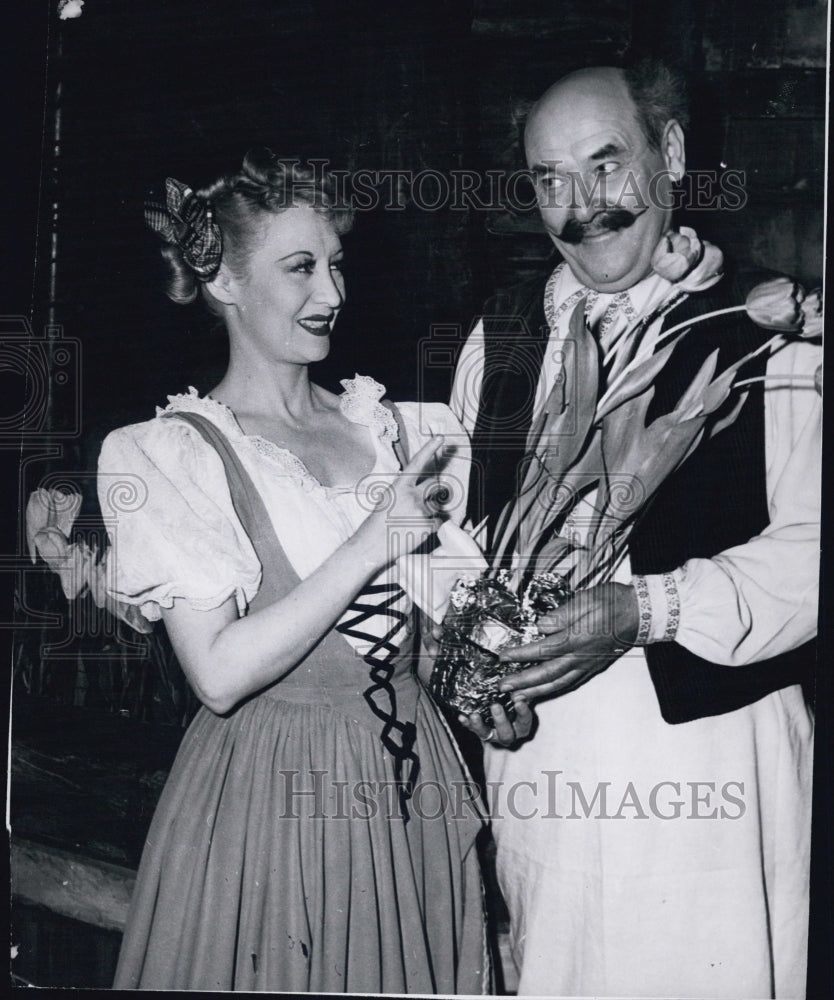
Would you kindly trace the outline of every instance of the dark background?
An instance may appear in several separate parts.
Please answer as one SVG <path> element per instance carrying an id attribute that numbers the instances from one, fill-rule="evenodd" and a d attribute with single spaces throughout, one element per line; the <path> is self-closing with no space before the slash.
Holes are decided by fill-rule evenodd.
<path id="1" fill-rule="evenodd" d="M 751 0 L 708 2 L 605 0 L 423 0 L 419 3 L 318 0 L 183 0 L 142 3 L 129 0 L 89 0 L 80 18 L 58 22 L 53 10 L 43 44 L 49 59 L 42 95 L 43 147 L 30 175 L 40 177 L 38 259 L 33 305 L 35 326 L 54 321 L 82 344 L 81 391 L 88 459 L 105 431 L 125 422 L 150 416 L 153 406 L 191 383 L 204 392 L 216 382 L 224 364 L 225 345 L 200 310 L 172 306 L 161 293 L 154 240 L 143 228 L 141 203 L 169 174 L 197 187 L 236 167 L 248 146 L 263 142 L 283 155 L 320 156 L 345 169 L 397 170 L 512 169 L 522 165 L 517 144 L 527 107 L 558 76 L 580 65 L 616 61 L 628 53 L 662 54 L 692 75 L 695 124 L 689 140 L 691 166 L 746 170 L 748 203 L 745 211 L 690 219 L 740 261 L 764 265 L 813 282 L 821 277 L 825 5 L 805 0 L 768 7 Z M 395 398 L 447 398 L 449 370 L 429 370 L 422 385 L 420 343 L 434 324 L 461 324 L 465 332 L 486 295 L 543 263 L 552 249 L 534 213 L 418 208 L 407 200 L 402 210 L 360 212 L 348 248 L 348 302 L 337 328 L 332 355 L 317 374 L 330 385 L 358 370 L 378 377 Z M 53 275 L 49 264 L 54 236 L 57 248 Z"/>
<path id="2" fill-rule="evenodd" d="M 747 202 L 743 212 L 697 213 L 687 219 L 739 264 L 785 271 L 812 285 L 822 276 L 827 4 L 818 0 L 642 0 L 352 0 L 88 0 L 79 19 L 59 21 L 56 0 L 7 0 L 5 79 L 7 233 L 0 245 L 7 288 L 0 303 L 6 338 L 0 362 L 0 447 L 15 463 L 6 494 L 15 517 L 29 492 L 55 475 L 85 494 L 82 522 L 96 523 L 94 470 L 101 439 L 115 426 L 150 417 L 167 395 L 194 385 L 203 393 L 217 383 L 225 362 L 225 339 L 199 307 L 175 307 L 162 293 L 156 245 L 142 223 L 142 203 L 170 174 L 196 188 L 237 167 L 248 146 L 265 143 L 282 155 L 316 156 L 347 170 L 506 170 L 522 167 L 519 144 L 526 109 L 557 77 L 573 69 L 641 54 L 662 55 L 690 75 L 694 103 L 687 158 L 691 168 L 745 170 Z M 15 830 L 26 838 L 130 865 L 158 787 L 161 762 L 142 759 L 142 738 L 136 719 L 175 725 L 184 707 L 165 703 L 157 669 L 168 653 L 153 648 L 141 671 L 123 673 L 125 690 L 113 688 L 113 663 L 125 665 L 119 638 L 84 635 L 64 614 L 56 631 L 41 616 L 67 607 L 54 581 L 21 570 L 15 579 L 17 728 L 16 771 L 20 783 L 34 772 L 22 765 L 52 753 L 55 774 L 73 777 L 85 790 L 82 806 L 61 784 L 18 784 Z M 395 399 L 447 399 L 452 361 L 425 368 L 423 350 L 434 323 L 466 331 L 487 295 L 547 265 L 552 249 L 534 211 L 421 209 L 406 197 L 402 209 L 361 212 L 346 242 L 348 301 L 336 329 L 331 357 L 313 372 L 330 389 L 357 371 L 377 377 Z M 830 756 L 818 748 L 815 895 L 812 979 L 830 983 Z M 20 528 L 6 549 L 14 566 L 27 566 Z M 65 657 L 43 658 L 44 643 L 65 642 Z M 830 680 L 821 679 L 819 707 L 830 697 Z M 47 699 L 51 709 L 31 711 L 31 698 Z M 61 730 L 72 735 L 72 747 L 61 746 Z M 94 762 L 87 782 L 81 758 Z M 13 352 L 28 342 L 24 363 Z"/>

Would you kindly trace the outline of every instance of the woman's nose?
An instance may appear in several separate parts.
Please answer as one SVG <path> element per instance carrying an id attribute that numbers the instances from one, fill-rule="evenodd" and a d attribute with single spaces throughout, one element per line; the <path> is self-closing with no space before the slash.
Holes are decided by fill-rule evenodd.
<path id="1" fill-rule="evenodd" d="M 333 309 L 339 308 L 344 302 L 344 287 L 340 272 L 335 272 L 328 266 L 319 274 L 315 289 L 315 299 Z"/>

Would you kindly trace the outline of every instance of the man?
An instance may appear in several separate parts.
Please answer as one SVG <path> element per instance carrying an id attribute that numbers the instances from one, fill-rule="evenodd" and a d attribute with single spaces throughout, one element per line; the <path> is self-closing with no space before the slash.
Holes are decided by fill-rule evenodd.
<path id="1" fill-rule="evenodd" d="M 502 746 L 521 733 L 498 711 L 494 736 L 473 716 L 468 724 L 485 740 L 485 773 L 493 801 L 499 877 L 510 911 L 512 947 L 520 971 L 519 994 L 594 996 L 802 997 L 805 991 L 813 722 L 799 683 L 813 662 L 818 580 L 820 400 L 812 385 L 821 354 L 817 345 L 801 340 L 753 363 L 744 375 L 757 379 L 735 423 L 705 442 L 662 486 L 629 538 L 629 556 L 613 582 L 585 591 L 543 621 L 547 638 L 512 654 L 535 665 L 505 680 L 503 687 L 540 700 L 535 737 L 509 753 Z M 569 75 L 547 91 L 528 116 L 524 150 L 536 180 L 544 225 L 565 261 L 543 282 L 497 298 L 462 350 L 452 405 L 473 435 L 472 516 L 495 515 L 513 494 L 526 434 L 557 376 L 571 399 L 570 370 L 561 370 L 570 315 L 579 300 L 604 355 L 650 306 L 674 294 L 674 285 L 652 271 L 652 258 L 662 238 L 677 248 L 682 237 L 672 231 L 672 186 L 684 176 L 686 116 L 677 80 L 661 66 L 646 63 L 631 71 L 597 67 Z M 721 369 L 767 339 L 742 313 L 695 325 L 657 380 L 649 419 L 671 410 L 704 360 L 718 346 Z M 667 315 L 664 328 L 745 300 L 737 282 L 708 275 Z M 582 532 L 582 504 L 562 531 Z M 792 381 L 761 383 L 779 373 Z"/>

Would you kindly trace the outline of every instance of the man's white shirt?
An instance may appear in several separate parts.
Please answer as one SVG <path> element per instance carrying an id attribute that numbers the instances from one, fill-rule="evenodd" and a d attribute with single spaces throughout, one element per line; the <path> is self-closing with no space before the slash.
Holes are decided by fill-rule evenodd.
<path id="1" fill-rule="evenodd" d="M 794 339 L 773 350 L 767 364 L 765 391 L 766 488 L 770 522 L 759 536 L 707 559 L 690 559 L 680 567 L 669 567 L 678 591 L 681 615 L 674 640 L 703 659 L 733 667 L 771 657 L 794 648 L 816 635 L 820 540 L 821 400 L 813 385 L 813 374 L 823 358 L 820 345 Z M 533 420 L 540 414 L 554 381 L 561 373 L 572 308 L 559 308 L 580 298 L 583 288 L 566 265 L 554 272 L 547 293 L 553 296 L 549 313 L 554 317 L 534 399 Z M 610 311 L 615 296 L 593 293 L 587 318 L 592 327 L 604 326 L 600 347 L 604 353 L 630 323 L 630 315 L 644 316 L 673 293 L 674 285 L 653 274 L 628 290 L 629 308 Z M 479 320 L 462 349 L 449 405 L 471 435 L 475 427 L 483 378 L 485 350 L 483 326 Z M 646 577 L 653 615 L 649 641 L 659 641 L 667 632 L 667 593 L 660 575 Z M 641 354 L 651 354 L 657 337 L 655 328 L 640 347 Z M 631 577 L 627 556 L 614 579 L 626 583 Z M 675 322 L 672 310 L 667 326 Z M 690 336 L 698 336 L 696 323 Z"/>

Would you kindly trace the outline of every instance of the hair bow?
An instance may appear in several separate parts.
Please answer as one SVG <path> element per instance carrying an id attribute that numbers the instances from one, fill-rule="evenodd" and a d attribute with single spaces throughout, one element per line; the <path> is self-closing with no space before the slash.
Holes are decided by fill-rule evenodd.
<path id="1" fill-rule="evenodd" d="M 212 206 L 186 185 L 172 178 L 166 178 L 166 205 L 151 201 L 146 202 L 144 211 L 146 223 L 166 242 L 179 247 L 188 266 L 203 280 L 211 279 L 219 268 L 222 254 L 222 235 L 219 227 L 213 220 Z"/>

